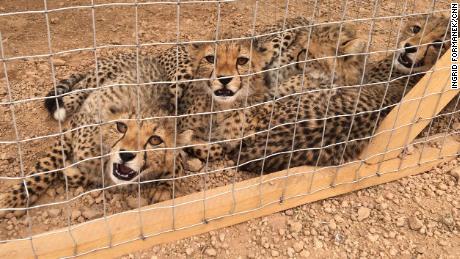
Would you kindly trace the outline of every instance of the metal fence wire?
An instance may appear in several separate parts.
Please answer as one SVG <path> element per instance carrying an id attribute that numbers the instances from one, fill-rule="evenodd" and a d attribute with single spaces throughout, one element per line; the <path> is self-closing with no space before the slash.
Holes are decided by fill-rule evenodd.
<path id="1" fill-rule="evenodd" d="M 273 204 L 410 168 L 459 155 L 442 153 L 443 147 L 459 132 L 459 96 L 454 97 L 445 108 L 442 99 L 449 90 L 449 79 L 443 80 L 443 90 L 432 93 L 428 89 L 433 74 L 451 68 L 447 66 L 432 67 L 450 47 L 450 1 L 378 1 L 257 0 L 163 1 L 134 0 L 113 2 L 103 0 L 45 1 L 0 3 L 1 114 L 0 135 L 1 157 L 0 166 L 1 218 L 0 244 L 28 240 L 36 258 L 41 253 L 34 248 L 35 237 L 67 232 L 74 246 L 72 257 L 166 233 L 190 228 L 219 219 L 259 210 Z M 104 245 L 82 251 L 73 233 L 98 217 L 108 239 Z M 134 221 L 125 223 L 138 226 L 138 235 L 131 239 L 116 239 L 109 219 L 119 215 L 137 213 Z M 375 136 L 386 134 L 402 140 L 403 146 L 395 148 L 388 143 L 369 157 L 359 156 Z M 363 176 L 358 169 L 350 182 L 338 181 L 340 170 L 347 165 L 367 166 L 370 159 L 378 159 L 375 174 Z M 202 221 L 185 226 L 176 215 L 187 203 L 202 206 Z M 421 153 L 415 163 L 405 164 L 402 159 L 397 167 L 389 171 L 380 167 L 390 153 L 399 152 L 399 158 L 412 154 L 415 146 Z M 172 224 L 152 233 L 144 224 L 156 220 L 144 217 L 142 212 L 156 210 L 171 218 Z M 283 180 L 281 194 L 273 200 L 263 196 L 267 175 L 283 170 L 281 174 L 269 181 Z M 217 217 L 207 209 L 208 201 L 227 195 L 232 197 L 232 204 L 225 214 Z M 250 209 L 239 210 L 238 193 L 248 189 L 258 190 L 258 205 Z M 415 112 L 407 115 L 400 100 L 426 75 L 425 88 L 419 97 L 405 98 L 403 102 L 414 103 Z M 403 126 L 395 120 L 391 129 L 377 130 L 392 108 L 397 118 L 400 113 L 411 118 Z M 290 194 L 290 179 L 300 175 L 307 176 L 302 193 Z M 316 187 L 315 180 L 324 170 L 336 171 L 327 186 Z M 425 108 L 420 99 L 433 98 L 433 115 L 421 119 L 418 114 Z M 433 161 L 424 159 L 422 154 L 432 146 L 440 148 Z M 428 124 L 415 140 L 412 131 L 422 119 Z M 184 201 L 177 198 L 199 192 L 193 200 Z M 257 181 L 243 187 L 237 183 L 257 177 Z M 44 107 L 45 101 L 55 108 L 50 114 Z M 164 200 L 171 200 L 159 206 L 146 206 Z M 230 187 L 219 193 L 213 189 L 220 186 Z M 304 170 L 292 169 L 305 165 L 312 166 Z"/>

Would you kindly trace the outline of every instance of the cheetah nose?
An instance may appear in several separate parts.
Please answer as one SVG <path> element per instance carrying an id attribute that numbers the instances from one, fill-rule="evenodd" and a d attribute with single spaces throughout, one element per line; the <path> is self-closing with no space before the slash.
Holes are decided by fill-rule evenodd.
<path id="1" fill-rule="evenodd" d="M 136 157 L 136 154 L 134 153 L 126 152 L 126 150 L 122 149 L 121 148 L 119 155 L 123 162 L 128 162 L 132 160 Z"/>
<path id="2" fill-rule="evenodd" d="M 417 51 L 417 47 L 411 45 L 410 43 L 406 43 L 404 46 L 405 52 L 408 53 L 415 53 Z"/>
<path id="3" fill-rule="evenodd" d="M 219 78 L 218 79 L 220 83 L 224 86 L 226 86 L 232 79 L 232 78 L 227 76 L 227 77 L 221 75 L 217 77 Z"/>

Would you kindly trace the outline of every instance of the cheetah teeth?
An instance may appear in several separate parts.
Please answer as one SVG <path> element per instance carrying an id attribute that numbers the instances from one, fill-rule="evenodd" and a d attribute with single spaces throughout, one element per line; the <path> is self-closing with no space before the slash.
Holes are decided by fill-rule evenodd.
<path id="1" fill-rule="evenodd" d="M 113 166 L 113 175 L 117 178 L 124 181 L 128 181 L 133 179 L 134 177 L 138 175 L 138 172 L 122 164 L 114 163 Z"/>

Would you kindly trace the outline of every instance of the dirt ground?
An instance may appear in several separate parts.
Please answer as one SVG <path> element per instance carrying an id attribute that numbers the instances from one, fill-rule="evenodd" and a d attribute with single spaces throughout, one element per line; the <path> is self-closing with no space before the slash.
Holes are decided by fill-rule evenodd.
<path id="1" fill-rule="evenodd" d="M 460 193 L 458 159 L 423 174 L 361 191 L 309 204 L 213 232 L 186 239 L 124 256 L 130 258 L 201 258 L 205 257 L 232 258 L 266 258 L 270 257 L 291 258 L 359 258 L 391 257 L 414 258 L 460 258 Z M 44 0 L 0 0 L 0 28 L 3 57 L 11 60 L 4 62 L 8 73 L 0 72 L 0 176 L 18 176 L 32 169 L 34 164 L 48 149 L 55 137 L 40 137 L 60 132 L 61 125 L 49 118 L 40 99 L 53 87 L 53 75 L 59 79 L 94 67 L 94 40 L 98 49 L 96 53 L 98 58 L 135 50 L 121 45 L 136 44 L 135 8 L 123 5 L 97 7 L 94 12 L 95 36 L 93 39 L 93 14 L 91 8 L 65 9 L 74 6 L 89 6 L 91 0 L 64 0 L 46 1 L 48 10 L 59 8 L 64 10 L 48 12 L 46 17 L 43 13 L 20 13 L 1 17 L 2 13 L 45 10 Z M 251 33 L 255 9 L 257 15 L 255 20 L 256 30 L 284 17 L 287 12 L 289 17 L 299 16 L 312 17 L 319 21 L 330 21 L 362 19 L 354 22 L 365 36 L 371 36 L 370 51 L 383 51 L 394 48 L 398 19 L 376 19 L 372 34 L 369 29 L 374 8 L 375 1 L 335 1 L 291 0 L 287 9 L 285 1 L 275 0 L 244 0 L 231 3 L 184 3 L 179 6 L 165 3 L 138 6 L 138 44 L 171 43 L 208 38 L 215 33 L 217 21 L 221 20 L 220 31 L 230 31 L 237 35 Z M 116 213 L 137 207 L 137 192 L 128 189 L 105 193 L 105 199 L 100 192 L 87 193 L 70 204 L 46 206 L 31 210 L 29 217 L 15 217 L 11 213 L 7 219 L 0 219 L 0 240 L 10 240 L 72 225 L 102 216 Z M 401 15 L 407 3 L 407 13 L 432 11 L 431 0 L 406 1 L 380 0 L 375 17 Z M 257 176 L 246 173 L 225 170 L 205 178 L 206 189 Z M 88 189 L 58 187 L 48 191 L 39 204 L 54 203 L 84 193 Z M 183 184 L 190 192 L 201 191 L 205 185 L 201 177 L 192 177 Z M 432 128 L 438 132 L 446 128 L 451 116 L 445 116 Z M 168 46 L 142 46 L 142 53 L 152 53 Z M 0 192 L 5 192 L 14 181 L 0 180 Z M 436 10 L 448 7 L 449 1 L 434 1 Z M 110 0 L 94 0 L 95 4 L 134 1 Z M 226 167 L 226 162 L 212 164 L 211 169 Z M 50 68 L 49 52 L 57 54 L 53 58 L 54 69 Z M 371 55 L 371 62 L 380 58 L 385 54 Z M 147 204 L 143 197 L 140 203 Z M 15 140 L 23 140 L 16 145 Z"/>

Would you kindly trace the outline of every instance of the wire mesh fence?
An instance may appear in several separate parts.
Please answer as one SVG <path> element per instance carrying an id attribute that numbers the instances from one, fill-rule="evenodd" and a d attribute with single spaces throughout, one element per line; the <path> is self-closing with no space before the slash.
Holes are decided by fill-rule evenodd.
<path id="1" fill-rule="evenodd" d="M 72 248 L 72 252 L 55 252 L 55 256 L 71 257 L 216 222 L 220 219 L 264 211 L 271 206 L 314 196 L 325 191 L 335 195 L 369 184 L 377 177 L 427 168 L 458 155 L 459 96 L 449 86 L 450 63 L 446 61 L 451 43 L 450 6 L 448 1 L 252 1 L 44 1 L 5 4 L 0 7 L 1 109 L 0 145 L 2 149 L 0 182 L 1 240 L 36 256 L 51 252 L 42 246 L 45 241 L 56 239 Z M 97 233 L 97 241 L 87 241 L 88 228 Z M 119 234 L 124 225 L 129 225 L 130 232 Z"/>

